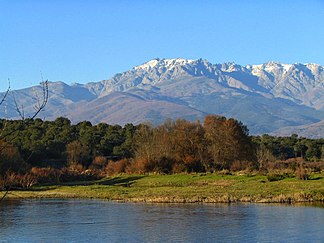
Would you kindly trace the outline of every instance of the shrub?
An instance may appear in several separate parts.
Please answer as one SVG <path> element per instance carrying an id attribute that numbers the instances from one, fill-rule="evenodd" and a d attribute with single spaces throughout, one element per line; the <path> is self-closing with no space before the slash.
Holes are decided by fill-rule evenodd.
<path id="1" fill-rule="evenodd" d="M 320 161 L 322 162 L 307 162 L 303 164 L 303 166 L 304 168 L 309 170 L 313 172 L 320 172 L 324 170 L 324 161 Z"/>
<path id="2" fill-rule="evenodd" d="M 82 181 L 95 180 L 100 179 L 103 177 L 100 171 L 92 169 L 87 169 L 85 170 L 82 165 L 78 165 L 76 166 L 72 166 L 65 168 L 61 169 L 61 181 L 64 182 Z"/>
<path id="3" fill-rule="evenodd" d="M 141 174 L 153 171 L 153 167 L 154 169 L 152 162 L 148 161 L 149 160 L 142 158 L 138 158 L 140 159 L 136 159 L 128 164 L 127 168 L 125 169 L 127 173 L 134 173 Z"/>
<path id="4" fill-rule="evenodd" d="M 56 169 L 50 167 L 44 168 L 33 167 L 30 173 L 36 177 L 39 184 L 40 183 L 59 183 L 60 181 L 61 174 L 62 174 L 60 170 Z"/>
<path id="5" fill-rule="evenodd" d="M 24 188 L 29 188 L 38 183 L 38 178 L 34 175 L 30 173 L 29 173 L 22 175 L 20 183 L 23 189 Z"/>
<path id="6" fill-rule="evenodd" d="M 108 175 L 114 175 L 122 173 L 124 173 L 128 164 L 128 161 L 125 159 L 114 162 L 115 161 L 109 161 L 105 169 Z"/>
<path id="7" fill-rule="evenodd" d="M 127 172 L 136 173 L 141 173 L 139 174 L 150 172 L 169 174 L 173 171 L 173 165 L 175 164 L 174 160 L 171 159 L 163 156 L 164 157 L 157 158 L 153 160 L 153 159 L 149 161 L 141 158 L 137 159 L 131 163 L 127 166 Z"/>
<path id="8" fill-rule="evenodd" d="M 231 165 L 230 167 L 230 171 L 239 171 L 243 170 L 243 166 L 241 162 L 242 161 L 234 161 Z"/>
<path id="9" fill-rule="evenodd" d="M 171 173 L 172 169 L 172 165 L 174 164 L 173 160 L 170 159 L 166 157 L 162 157 L 158 159 L 157 159 L 152 163 L 152 167 L 153 167 L 151 171 L 158 173 L 162 173 L 167 174 Z"/>
<path id="10" fill-rule="evenodd" d="M 305 160 L 302 158 L 290 158 L 292 159 L 282 160 L 278 160 L 274 162 L 270 162 L 264 165 L 263 169 L 260 170 L 263 171 L 269 171 L 275 174 L 280 174 L 285 176 L 286 177 L 287 175 L 290 176 L 295 174 L 295 172 L 300 165 L 305 163 Z"/>
<path id="11" fill-rule="evenodd" d="M 298 167 L 300 165 L 306 162 L 305 161 L 303 158 L 289 158 L 291 159 L 287 159 L 285 162 L 287 165 L 287 167 L 295 171 Z"/>
<path id="12" fill-rule="evenodd" d="M 34 175 L 30 173 L 22 174 L 20 174 L 13 172 L 8 171 L 4 176 L 0 178 L 0 188 L 1 190 L 20 189 L 25 189 L 29 188 L 35 184 L 37 183 L 37 177 Z"/>
<path id="13" fill-rule="evenodd" d="M 251 170 L 255 169 L 255 166 L 253 166 L 253 163 L 248 161 L 234 161 L 230 166 L 230 171 L 240 171 L 247 170 L 251 171 Z"/>
<path id="14" fill-rule="evenodd" d="M 105 168 L 107 164 L 107 160 L 106 157 L 102 156 L 96 156 L 93 161 L 91 165 L 90 164 L 90 169 L 103 169 Z"/>
<path id="15" fill-rule="evenodd" d="M 300 166 L 296 171 L 296 177 L 301 180 L 308 180 L 310 176 L 309 175 L 307 172 L 307 171 L 304 167 Z"/>
<path id="16" fill-rule="evenodd" d="M 172 173 L 181 173 L 186 172 L 186 166 L 182 163 L 174 163 L 172 167 Z"/>
<path id="17" fill-rule="evenodd" d="M 66 171 L 74 172 L 79 173 L 81 174 L 85 169 L 82 164 L 76 163 L 72 164 L 70 164 Z"/>

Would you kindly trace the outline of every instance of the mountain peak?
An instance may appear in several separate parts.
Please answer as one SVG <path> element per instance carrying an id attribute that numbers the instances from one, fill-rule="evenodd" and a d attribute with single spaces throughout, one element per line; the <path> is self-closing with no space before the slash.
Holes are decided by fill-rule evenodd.
<path id="1" fill-rule="evenodd" d="M 164 67 L 168 69 L 172 69 L 172 67 L 180 65 L 193 64 L 196 60 L 185 59 L 181 58 L 165 59 L 166 58 L 159 59 L 161 58 L 156 58 L 137 66 L 133 68 L 136 70 L 143 70 L 147 71 L 157 67 Z"/>
<path id="2" fill-rule="evenodd" d="M 269 73 L 273 73 L 277 71 L 283 71 L 284 73 L 288 72 L 293 65 L 291 64 L 287 64 L 281 63 L 274 61 L 270 61 L 268 62 L 263 64 L 253 65 L 248 65 L 253 71 L 254 73 L 258 73 L 258 71 L 263 70 Z"/>
<path id="3" fill-rule="evenodd" d="M 75 123 L 86 119 L 93 123 L 104 122 L 123 124 L 131 122 L 135 123 L 150 121 L 155 124 L 166 118 L 188 118 L 195 120 L 202 117 L 206 114 L 220 114 L 231 117 L 235 117 L 248 125 L 252 133 L 272 132 L 282 127 L 302 125 L 314 123 L 324 119 L 324 98 L 324 67 L 316 64 L 284 64 L 277 62 L 269 62 L 258 65 L 248 65 L 244 66 L 230 62 L 219 64 L 213 64 L 204 59 L 191 60 L 180 58 L 167 59 L 163 58 L 155 58 L 130 70 L 117 74 L 110 79 L 84 84 L 67 85 L 61 82 L 51 82 L 49 89 L 49 101 L 42 115 L 48 119 L 54 119 L 59 116 L 67 116 Z M 26 108 L 26 112 L 33 112 L 35 86 L 15 93 L 18 104 L 31 104 Z M 0 110 L 0 116 L 13 118 L 18 116 L 13 108 L 9 112 Z M 8 106 L 14 106 L 13 99 L 8 96 Z"/>

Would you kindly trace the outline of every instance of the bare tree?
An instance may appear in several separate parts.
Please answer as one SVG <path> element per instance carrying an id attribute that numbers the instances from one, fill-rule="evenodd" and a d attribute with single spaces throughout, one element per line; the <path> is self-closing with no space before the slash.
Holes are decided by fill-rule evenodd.
<path id="1" fill-rule="evenodd" d="M 9 93 L 10 89 L 10 82 L 8 79 L 8 82 L 9 84 L 7 89 L 0 102 L 0 106 L 4 103 Z M 9 191 L 8 189 L 6 190 L 5 191 L 3 195 L 0 199 L 0 202 L 6 197 Z M 1 131 L 0 138 L 1 141 L 3 134 L 3 132 L 5 128 L 5 125 L 4 127 Z M 0 149 L 0 157 L 2 152 L 5 148 L 1 146 Z"/>
<path id="2" fill-rule="evenodd" d="M 45 107 L 48 101 L 48 80 L 41 82 L 42 92 L 41 96 L 36 92 L 35 91 L 35 99 L 34 112 L 30 117 L 27 118 L 32 119 L 34 119 Z M 24 106 L 23 104 L 19 106 L 19 105 L 13 92 L 13 98 L 16 110 L 19 115 L 21 119 L 21 120 L 25 121 L 26 117 L 25 116 Z"/>
<path id="3" fill-rule="evenodd" d="M 28 126 L 28 122 L 36 117 L 45 107 L 48 101 L 49 96 L 48 87 L 48 80 L 40 82 L 41 88 L 41 94 L 40 94 L 36 92 L 35 95 L 35 105 L 33 106 L 34 110 L 34 111 L 29 117 L 25 117 L 24 105 L 19 105 L 19 104 L 14 94 L 15 93 L 12 93 L 13 101 L 14 101 L 15 109 L 21 119 L 22 122 L 24 126 Z M 7 140 L 8 137 L 12 135 L 15 131 L 9 131 L 7 134 L 5 130 L 6 128 L 6 120 L 0 132 L 0 141 Z M 6 91 L 1 99 L 0 104 L 0 106 L 4 104 L 5 101 L 8 97 L 11 92 L 10 83 L 9 79 L 8 81 L 8 87 Z M 7 145 L 16 137 L 14 136 L 9 140 L 11 141 L 5 141 L 8 143 L 0 144 L 0 156 L 1 156 L 3 152 L 9 146 L 13 146 L 11 145 Z M 2 197 L 0 197 L 0 202 L 8 195 L 10 188 L 6 187 L 8 188 L 4 188 L 4 193 Z"/>

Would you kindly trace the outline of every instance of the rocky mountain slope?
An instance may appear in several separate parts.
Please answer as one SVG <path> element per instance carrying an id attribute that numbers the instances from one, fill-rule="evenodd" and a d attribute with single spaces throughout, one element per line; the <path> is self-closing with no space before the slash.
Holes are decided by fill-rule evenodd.
<path id="1" fill-rule="evenodd" d="M 232 63 L 214 64 L 202 59 L 194 60 L 179 59 L 154 59 L 125 72 L 117 74 L 111 79 L 83 84 L 68 85 L 62 82 L 51 82 L 49 87 L 50 97 L 47 107 L 41 114 L 41 118 L 50 119 L 60 116 L 66 116 L 74 122 L 89 120 L 94 123 L 103 122 L 123 124 L 130 122 L 137 123 L 148 121 L 157 124 L 168 118 L 184 118 L 192 120 L 201 119 L 207 114 L 212 113 L 237 118 L 247 125 L 253 134 L 276 132 L 279 128 L 313 124 L 324 120 L 324 67 L 316 64 L 285 64 L 270 62 L 260 65 L 251 65 L 243 66 Z M 35 94 L 41 88 L 37 86 L 13 92 L 19 104 L 25 104 L 26 113 L 31 112 Z M 7 112 L 0 111 L 2 117 L 6 116 L 10 118 L 17 117 L 11 96 L 7 100 Z"/>

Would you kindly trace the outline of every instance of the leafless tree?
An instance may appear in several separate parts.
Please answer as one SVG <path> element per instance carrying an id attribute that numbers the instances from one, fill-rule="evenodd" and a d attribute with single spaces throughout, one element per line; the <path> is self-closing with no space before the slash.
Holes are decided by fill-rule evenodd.
<path id="1" fill-rule="evenodd" d="M 8 79 L 8 82 L 9 84 L 7 89 L 5 93 L 1 99 L 0 104 L 0 106 L 4 103 L 10 91 L 10 82 Z M 0 199 L 0 202 L 6 197 L 9 191 L 8 188 L 4 193 Z M 4 127 L 1 131 L 0 138 L 0 140 L 3 135 Z M 4 148 L 2 147 L 0 147 L 0 155 L 1 157 L 1 152 L 2 152 Z"/>
<path id="2" fill-rule="evenodd" d="M 27 117 L 30 119 L 34 119 L 45 107 L 48 101 L 48 96 L 49 98 L 48 91 L 48 80 L 41 82 L 42 90 L 41 97 L 36 91 L 34 100 L 35 99 L 34 112 L 32 115 L 33 116 Z M 21 119 L 21 120 L 25 121 L 26 117 L 25 116 L 24 106 L 23 104 L 19 106 L 19 105 L 15 96 L 13 92 L 13 98 L 15 106 L 15 108 Z"/>
<path id="3" fill-rule="evenodd" d="M 14 108 L 19 115 L 20 118 L 22 122 L 25 126 L 28 126 L 28 121 L 33 120 L 45 107 L 48 101 L 49 95 L 48 84 L 48 80 L 41 82 L 41 94 L 40 94 L 36 92 L 35 95 L 34 99 L 35 99 L 34 111 L 29 117 L 25 117 L 24 105 L 19 105 L 19 104 L 14 94 L 13 92 L 12 94 L 13 99 L 15 107 L 16 108 Z M 0 132 L 0 141 L 6 139 L 7 137 L 12 135 L 15 131 L 11 131 L 8 133 L 5 132 L 6 126 L 6 121 Z M 11 93 L 10 81 L 8 79 L 8 87 L 6 91 L 1 99 L 0 104 L 0 106 L 4 104 L 5 101 Z M 10 188 L 5 188 L 5 189 L 4 193 L 2 197 L 0 195 L 0 202 L 8 195 Z M 4 145 L 0 145 L 0 157 L 3 152 L 9 145 L 5 144 Z M 10 141 L 6 141 L 9 142 L 10 144 Z"/>

